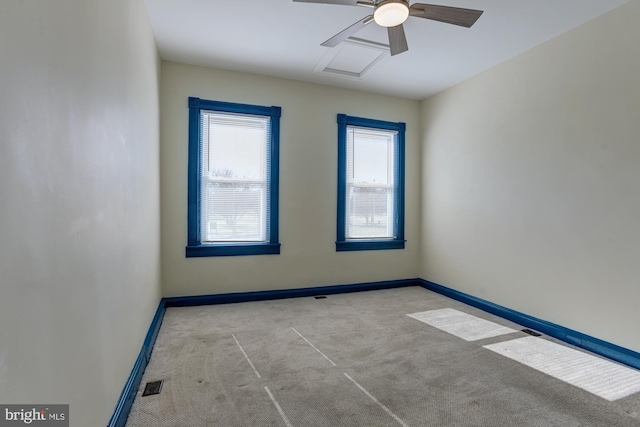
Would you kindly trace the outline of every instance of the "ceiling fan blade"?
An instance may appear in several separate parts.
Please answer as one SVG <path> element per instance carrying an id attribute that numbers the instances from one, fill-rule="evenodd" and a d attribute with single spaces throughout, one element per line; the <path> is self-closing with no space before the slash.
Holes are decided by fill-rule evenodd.
<path id="1" fill-rule="evenodd" d="M 340 5 L 348 5 L 357 6 L 358 1 L 356 0 L 292 0 L 295 2 L 317 3 L 325 4 Z"/>
<path id="2" fill-rule="evenodd" d="M 408 46 L 404 30 L 402 24 L 392 27 L 388 27 L 388 33 L 390 48 L 391 56 L 393 56 L 404 52 L 408 50 Z"/>
<path id="3" fill-rule="evenodd" d="M 326 41 L 321 44 L 322 46 L 331 47 L 337 46 L 338 44 L 357 32 L 363 28 L 368 24 L 373 21 L 373 15 L 370 15 L 353 24 L 347 28 Z"/>
<path id="4" fill-rule="evenodd" d="M 483 11 L 445 6 L 416 3 L 410 6 L 410 15 L 413 16 L 437 21 L 452 24 L 469 28 L 476 22 L 483 13 Z"/>

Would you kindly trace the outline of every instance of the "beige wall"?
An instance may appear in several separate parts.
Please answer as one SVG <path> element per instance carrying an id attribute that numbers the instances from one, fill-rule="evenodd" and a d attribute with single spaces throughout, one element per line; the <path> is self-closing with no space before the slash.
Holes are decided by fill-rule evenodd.
<path id="1" fill-rule="evenodd" d="M 159 59 L 142 0 L 89 1 L 85 0 L 17 1 L 2 0 L 0 15 L 0 197 L 0 403 L 58 403 L 71 405 L 71 427 L 106 426 L 132 367 L 160 299 L 159 236 Z"/>
<path id="2" fill-rule="evenodd" d="M 162 271 L 164 294 L 170 296 L 239 292 L 364 282 L 416 277 L 419 246 L 419 102 L 286 80 L 163 62 L 161 111 Z M 195 258 L 184 258 L 187 239 L 187 140 L 188 118 L 187 99 L 189 95 L 214 100 L 282 107 L 280 150 L 280 240 L 282 246 L 280 255 Z M 337 125 L 335 116 L 339 113 L 391 121 L 407 122 L 406 248 L 402 250 L 336 252 Z"/>
<path id="3" fill-rule="evenodd" d="M 420 277 L 592 335 L 640 352 L 640 261 L 640 49 L 640 2 L 635 0 L 622 7 L 423 102 L 423 138 L 422 237 Z"/>

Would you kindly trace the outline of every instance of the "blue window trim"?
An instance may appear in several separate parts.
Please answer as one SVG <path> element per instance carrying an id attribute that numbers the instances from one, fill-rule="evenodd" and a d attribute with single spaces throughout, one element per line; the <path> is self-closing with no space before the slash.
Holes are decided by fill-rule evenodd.
<path id="1" fill-rule="evenodd" d="M 261 106 L 206 100 L 190 96 L 188 100 L 189 114 L 188 183 L 188 243 L 186 250 L 186 257 L 230 256 L 268 254 L 280 254 L 280 245 L 278 241 L 279 195 L 279 143 L 281 108 L 274 106 Z M 201 244 L 200 215 L 200 192 L 201 188 L 200 175 L 201 160 L 200 155 L 200 116 L 201 110 L 207 110 L 233 113 L 250 114 L 270 117 L 271 137 L 269 142 L 270 158 L 270 175 L 269 179 L 270 201 L 268 216 L 270 232 L 267 243 L 235 243 Z"/>
<path id="2" fill-rule="evenodd" d="M 405 244 L 404 233 L 405 180 L 405 138 L 406 124 L 402 122 L 391 122 L 350 116 L 343 114 L 337 114 L 338 128 L 338 189 L 337 218 L 337 230 L 336 251 L 382 250 L 387 249 L 404 249 Z M 360 240 L 346 239 L 346 168 L 347 146 L 347 126 L 356 126 L 377 129 L 397 131 L 396 150 L 394 169 L 396 186 L 394 198 L 395 204 L 394 230 L 396 238 L 390 239 L 372 239 Z"/>

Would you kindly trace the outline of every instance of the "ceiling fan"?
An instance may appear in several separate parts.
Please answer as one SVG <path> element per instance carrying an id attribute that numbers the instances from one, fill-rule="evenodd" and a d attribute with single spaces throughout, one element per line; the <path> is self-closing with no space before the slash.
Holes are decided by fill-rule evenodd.
<path id="1" fill-rule="evenodd" d="M 370 23 L 375 21 L 380 26 L 387 27 L 389 40 L 390 52 L 392 56 L 407 51 L 408 47 L 403 24 L 409 16 L 417 17 L 451 24 L 469 28 L 479 19 L 484 11 L 429 4 L 415 3 L 410 6 L 408 0 L 374 0 L 370 1 L 350 0 L 292 0 L 296 2 L 317 3 L 337 5 L 362 6 L 374 9 L 373 13 L 360 20 L 321 44 L 327 47 L 334 47 L 360 30 Z"/>

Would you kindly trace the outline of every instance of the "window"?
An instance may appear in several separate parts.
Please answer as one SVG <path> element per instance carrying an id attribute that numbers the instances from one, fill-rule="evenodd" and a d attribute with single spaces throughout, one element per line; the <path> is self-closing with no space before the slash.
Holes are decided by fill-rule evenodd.
<path id="1" fill-rule="evenodd" d="M 274 254 L 281 253 L 278 241 L 278 175 L 280 107 L 266 107 L 204 100 L 197 98 L 189 98 L 188 230 L 187 257 Z"/>
<path id="2" fill-rule="evenodd" d="M 404 162 L 405 124 L 368 119 L 338 114 L 338 210 L 336 251 L 387 249 L 404 249 Z"/>

